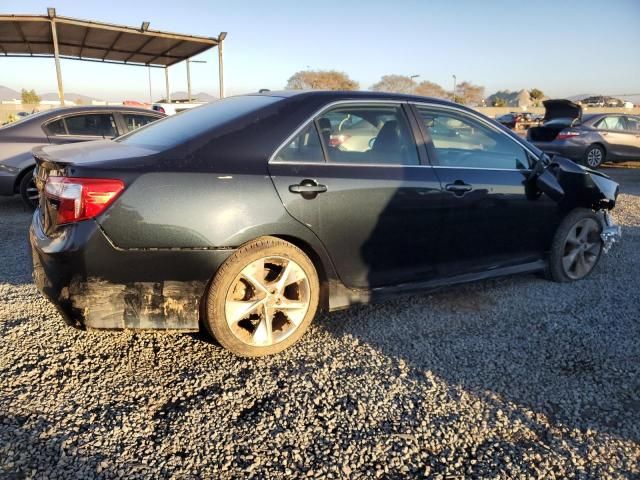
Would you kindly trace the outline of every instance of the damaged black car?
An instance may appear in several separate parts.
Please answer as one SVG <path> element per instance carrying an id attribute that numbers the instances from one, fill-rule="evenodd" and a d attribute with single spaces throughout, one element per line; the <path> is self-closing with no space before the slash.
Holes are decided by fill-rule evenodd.
<path id="1" fill-rule="evenodd" d="M 154 123 L 115 140 L 34 149 L 36 182 L 41 198 L 30 229 L 35 284 L 55 304 L 68 324 L 89 329 L 148 329 L 196 331 L 204 327 L 223 346 L 239 355 L 256 356 L 277 353 L 298 341 L 318 313 L 381 299 L 391 295 L 524 272 L 543 272 L 552 280 L 563 283 L 587 277 L 621 233 L 608 214 L 615 205 L 619 186 L 603 174 L 585 168 L 556 155 L 553 159 L 491 119 L 455 103 L 422 97 L 368 92 L 270 92 L 227 98 Z"/>

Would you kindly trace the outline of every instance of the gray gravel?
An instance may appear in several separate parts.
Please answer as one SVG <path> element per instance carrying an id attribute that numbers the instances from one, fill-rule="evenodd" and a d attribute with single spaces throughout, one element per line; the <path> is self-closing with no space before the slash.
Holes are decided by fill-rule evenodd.
<path id="1" fill-rule="evenodd" d="M 0 478 L 235 478 L 246 476 L 261 478 L 320 477 L 324 478 L 419 477 L 448 478 L 640 478 L 640 195 L 640 169 L 629 175 L 614 217 L 624 225 L 624 239 L 587 280 L 567 285 L 554 284 L 532 275 L 485 282 L 395 300 L 322 316 L 298 345 L 276 357 L 255 360 L 237 359 L 201 335 L 183 335 L 80 332 L 65 326 L 52 306 L 42 299 L 30 281 L 26 236 L 29 219 L 17 199 L 0 199 Z"/>

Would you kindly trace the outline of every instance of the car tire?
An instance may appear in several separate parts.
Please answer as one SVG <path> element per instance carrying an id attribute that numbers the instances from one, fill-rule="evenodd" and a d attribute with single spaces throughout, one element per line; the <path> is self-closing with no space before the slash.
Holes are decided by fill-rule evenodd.
<path id="1" fill-rule="evenodd" d="M 590 209 L 579 208 L 572 211 L 563 219 L 554 236 L 550 252 L 547 276 L 557 282 L 570 282 L 585 278 L 592 272 L 601 257 L 603 244 L 600 235 L 602 231 L 602 224 L 597 214 Z"/>
<path id="2" fill-rule="evenodd" d="M 278 353 L 297 342 L 309 327 L 318 309 L 320 290 L 319 280 L 314 264 L 304 252 L 293 244 L 274 237 L 262 237 L 242 245 L 221 266 L 212 281 L 207 294 L 205 314 L 203 320 L 208 331 L 223 347 L 240 356 L 255 357 Z"/>
<path id="3" fill-rule="evenodd" d="M 22 199 L 24 205 L 31 210 L 35 210 L 38 205 L 38 194 L 36 186 L 33 177 L 33 169 L 29 169 L 22 177 L 19 186 L 19 192 Z"/>
<path id="4" fill-rule="evenodd" d="M 604 149 L 601 145 L 595 144 L 591 144 L 587 149 L 584 155 L 583 160 L 583 164 L 588 167 L 594 169 L 598 168 L 605 162 L 606 158 L 606 153 Z"/>

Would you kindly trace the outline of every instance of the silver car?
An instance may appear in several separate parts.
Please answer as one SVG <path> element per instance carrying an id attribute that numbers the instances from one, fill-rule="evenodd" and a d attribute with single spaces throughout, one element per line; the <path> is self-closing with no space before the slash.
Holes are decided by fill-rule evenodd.
<path id="1" fill-rule="evenodd" d="M 640 116 L 614 113 L 583 115 L 581 106 L 567 100 L 548 100 L 544 102 L 545 108 L 544 122 L 541 126 L 530 128 L 526 136 L 529 141 L 548 154 L 564 156 L 594 169 L 599 167 L 606 161 L 640 160 Z"/>
<path id="2" fill-rule="evenodd" d="M 164 114 L 145 109 L 122 106 L 83 106 L 53 109 L 30 115 L 19 121 L 0 127 L 0 195 L 9 195 L 20 194 L 27 207 L 35 208 L 38 198 L 38 193 L 34 183 L 32 173 L 36 163 L 30 151 L 36 146 L 77 142 L 116 137 L 165 116 Z"/>

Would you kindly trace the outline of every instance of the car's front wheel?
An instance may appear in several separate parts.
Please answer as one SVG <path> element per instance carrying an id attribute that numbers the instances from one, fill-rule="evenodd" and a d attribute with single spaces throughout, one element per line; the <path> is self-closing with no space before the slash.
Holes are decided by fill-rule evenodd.
<path id="1" fill-rule="evenodd" d="M 580 208 L 574 210 L 565 217 L 555 234 L 550 252 L 549 265 L 549 275 L 552 280 L 559 282 L 568 282 L 582 279 L 591 273 L 599 261 L 602 251 L 603 244 L 600 235 L 602 231 L 602 226 L 598 217 L 592 210 Z"/>
<path id="2" fill-rule="evenodd" d="M 308 328 L 318 309 L 320 287 L 317 272 L 312 262 L 302 250 L 290 243 L 274 237 L 262 237 L 241 246 L 220 268 L 213 280 L 208 293 L 204 323 L 211 334 L 222 346 L 239 355 L 252 357 L 278 353 L 298 341 Z"/>
<path id="3" fill-rule="evenodd" d="M 20 182 L 19 187 L 19 192 L 23 201 L 24 205 L 30 209 L 30 210 L 34 210 L 38 205 L 39 197 L 38 191 L 33 177 L 33 168 L 24 174 Z"/>
<path id="4" fill-rule="evenodd" d="M 589 146 L 584 156 L 584 164 L 592 169 L 596 169 L 600 167 L 605 160 L 606 156 L 604 148 L 599 145 L 595 144 L 590 146 Z"/>

